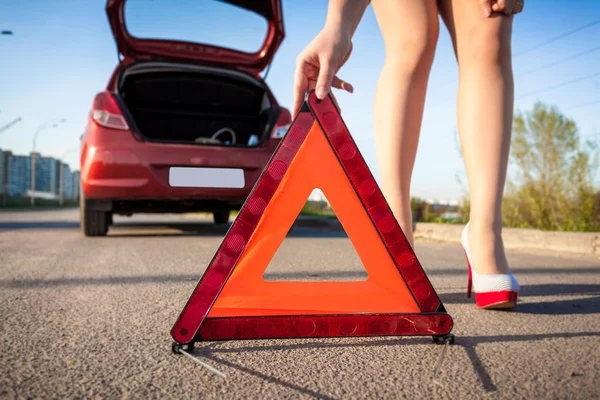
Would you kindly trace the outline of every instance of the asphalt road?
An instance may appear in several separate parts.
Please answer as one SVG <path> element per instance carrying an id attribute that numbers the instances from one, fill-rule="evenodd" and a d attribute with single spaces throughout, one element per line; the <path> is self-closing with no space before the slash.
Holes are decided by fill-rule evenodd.
<path id="1" fill-rule="evenodd" d="M 417 254 L 455 322 L 456 344 L 449 347 L 438 379 L 432 377 L 443 346 L 433 345 L 430 338 L 370 338 L 216 342 L 202 343 L 194 354 L 226 374 L 225 380 L 184 357 L 171 354 L 169 330 L 224 235 L 225 229 L 190 217 L 165 216 L 117 218 L 108 238 L 84 238 L 79 231 L 77 210 L 48 212 L 0 212 L 0 398 L 106 398 L 110 399 L 191 398 L 215 399 L 236 398 L 336 398 L 440 398 L 581 399 L 600 398 L 600 260 L 555 254 L 509 253 L 509 260 L 523 287 L 519 307 L 514 311 L 480 311 L 465 296 L 466 266 L 459 246 L 417 242 Z M 348 239 L 339 234 L 303 229 L 293 230 L 280 249 L 267 272 L 277 279 L 361 279 L 362 268 Z"/>

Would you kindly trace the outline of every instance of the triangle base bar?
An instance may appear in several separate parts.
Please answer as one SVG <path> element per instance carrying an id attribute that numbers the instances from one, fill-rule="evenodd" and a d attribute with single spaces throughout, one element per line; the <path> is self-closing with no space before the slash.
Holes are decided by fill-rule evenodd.
<path id="1" fill-rule="evenodd" d="M 335 315 L 279 316 L 206 318 L 195 337 L 193 342 L 210 341 L 252 339 L 314 338 L 325 337 L 401 336 L 439 336 L 448 334 L 453 326 L 453 319 L 446 313 L 422 313 L 402 314 L 359 314 Z"/>

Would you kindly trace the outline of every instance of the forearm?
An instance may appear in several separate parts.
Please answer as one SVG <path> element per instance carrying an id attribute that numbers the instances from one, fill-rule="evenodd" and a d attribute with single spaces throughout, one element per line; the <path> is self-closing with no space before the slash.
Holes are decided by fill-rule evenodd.
<path id="1" fill-rule="evenodd" d="M 350 37 L 353 36 L 366 9 L 370 2 L 370 0 L 330 0 L 329 2 L 327 15 L 326 26 L 330 28 L 339 29 Z"/>

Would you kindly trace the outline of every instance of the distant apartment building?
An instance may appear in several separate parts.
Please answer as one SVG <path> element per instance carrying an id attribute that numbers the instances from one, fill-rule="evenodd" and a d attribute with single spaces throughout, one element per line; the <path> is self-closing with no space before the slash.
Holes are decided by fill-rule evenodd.
<path id="1" fill-rule="evenodd" d="M 429 198 L 425 200 L 425 203 L 429 205 L 434 209 L 440 209 L 453 210 L 451 211 L 457 210 L 460 208 L 460 204 L 458 200 L 438 200 Z"/>
<path id="2" fill-rule="evenodd" d="M 9 154 L 7 162 L 7 192 L 9 196 L 25 197 L 31 185 L 31 158 L 28 156 L 15 155 Z"/>
<path id="3" fill-rule="evenodd" d="M 79 196 L 79 180 L 80 178 L 79 171 L 71 171 L 69 165 L 66 164 L 62 164 L 63 171 L 62 172 L 62 181 L 63 199 L 77 199 Z M 57 190 L 58 195 L 60 192 L 60 186 Z M 59 172 L 59 178 L 60 180 L 60 169 Z M 59 169 L 61 164 L 59 162 Z"/>
<path id="4" fill-rule="evenodd" d="M 3 173 L 2 174 L 2 180 L 0 180 L 0 185 L 2 189 L 1 192 L 4 199 L 4 196 L 8 195 L 8 159 L 11 154 L 12 156 L 12 152 L 8 151 L 0 151 L 1 156 L 2 158 L 2 162 L 1 164 Z"/>
<path id="5" fill-rule="evenodd" d="M 73 177 L 73 197 L 74 199 L 78 199 L 80 195 L 80 172 L 78 171 L 74 171 L 72 175 Z"/>
<path id="6" fill-rule="evenodd" d="M 72 172 L 67 164 L 63 164 L 57 159 L 50 157 L 42 157 L 39 153 L 35 153 L 35 174 L 36 178 L 35 183 L 35 187 L 36 197 L 53 198 L 58 198 L 60 191 L 60 181 L 61 175 L 60 170 L 61 164 L 63 167 L 63 199 L 76 199 L 79 195 L 79 171 Z M 31 155 L 15 155 L 9 151 L 2 151 L 0 148 L 0 194 L 15 197 L 26 197 L 30 195 L 31 185 L 31 174 L 32 170 Z"/>
<path id="7" fill-rule="evenodd" d="M 55 159 L 54 161 L 56 165 L 55 170 L 55 175 L 53 191 L 54 193 L 58 194 L 60 189 L 60 169 L 61 165 L 62 165 L 60 161 Z"/>
<path id="8" fill-rule="evenodd" d="M 66 199 L 70 199 L 74 198 L 73 181 L 73 175 L 71 171 L 69 166 L 65 164 L 63 164 L 63 197 Z"/>
<path id="9" fill-rule="evenodd" d="M 8 184 L 8 192 L 9 196 L 18 196 L 23 197 L 27 196 L 31 188 L 31 168 L 32 170 L 31 156 L 9 155 L 7 168 Z M 35 154 L 36 159 L 35 164 L 35 192 L 50 194 L 56 194 L 57 180 L 57 164 L 55 159 L 48 157 L 42 157 L 38 154 Z"/>
<path id="10" fill-rule="evenodd" d="M 35 191 L 39 192 L 57 194 L 57 180 L 59 180 L 57 159 L 47 157 L 42 157 L 38 154 L 36 155 L 35 170 L 35 175 L 36 179 L 35 186 Z"/>

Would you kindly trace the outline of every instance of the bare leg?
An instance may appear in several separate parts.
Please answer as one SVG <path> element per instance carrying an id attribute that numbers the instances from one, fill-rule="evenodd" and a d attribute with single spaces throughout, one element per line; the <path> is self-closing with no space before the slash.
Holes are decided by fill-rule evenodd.
<path id="1" fill-rule="evenodd" d="M 469 246 L 476 271 L 483 274 L 508 273 L 509 269 L 501 236 L 502 228 L 502 202 L 509 154 L 513 113 L 514 91 L 511 56 L 512 17 L 503 16 L 485 17 L 478 2 L 473 0 L 440 0 L 440 11 L 453 39 L 459 66 L 458 121 L 460 138 L 468 179 L 471 203 L 469 235 Z"/>
<path id="2" fill-rule="evenodd" d="M 410 206 L 410 185 L 419 137 L 428 78 L 434 55 L 439 30 L 437 6 L 435 0 L 373 0 L 373 7 L 384 39 L 386 55 L 385 63 L 380 76 L 375 98 L 374 117 L 375 142 L 376 146 L 383 193 L 411 245 L 413 248 L 412 216 Z"/>

